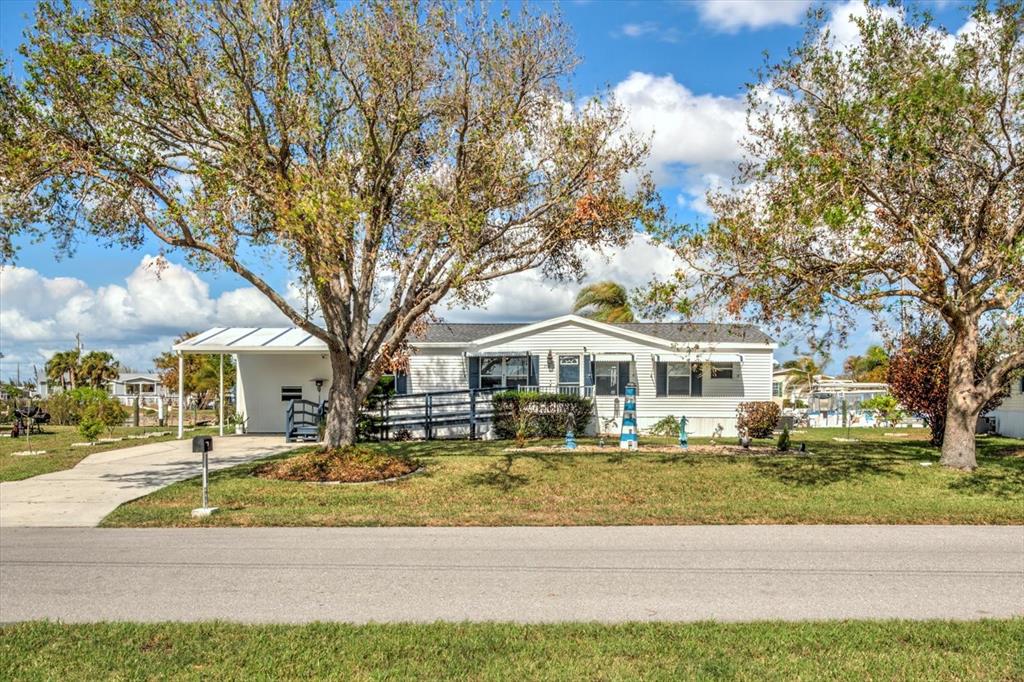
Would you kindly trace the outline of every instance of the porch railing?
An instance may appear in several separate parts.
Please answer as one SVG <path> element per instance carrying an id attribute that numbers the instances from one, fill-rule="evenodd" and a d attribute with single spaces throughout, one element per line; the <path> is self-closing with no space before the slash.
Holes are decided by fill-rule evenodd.
<path id="1" fill-rule="evenodd" d="M 522 385 L 513 389 L 524 392 L 555 393 L 566 395 L 574 395 L 582 397 L 591 398 L 594 396 L 594 386 L 586 386 L 562 384 L 547 384 L 545 385 Z"/>

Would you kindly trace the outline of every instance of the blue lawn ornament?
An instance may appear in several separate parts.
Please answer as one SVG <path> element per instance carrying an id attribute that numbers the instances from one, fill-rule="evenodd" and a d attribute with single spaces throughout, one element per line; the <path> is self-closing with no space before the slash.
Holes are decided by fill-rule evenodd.
<path id="1" fill-rule="evenodd" d="M 686 425 L 687 419 L 685 416 L 681 416 L 679 424 L 679 447 L 682 449 L 688 449 L 688 438 L 686 430 Z"/>
<path id="2" fill-rule="evenodd" d="M 566 432 L 565 441 L 565 448 L 570 450 L 575 449 L 577 446 L 573 430 L 571 428 Z"/>

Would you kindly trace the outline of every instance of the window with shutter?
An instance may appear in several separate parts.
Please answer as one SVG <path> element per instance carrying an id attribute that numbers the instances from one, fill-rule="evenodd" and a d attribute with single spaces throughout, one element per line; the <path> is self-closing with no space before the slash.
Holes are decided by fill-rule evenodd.
<path id="1" fill-rule="evenodd" d="M 603 362 L 599 361 L 595 363 L 595 389 L 596 395 L 603 396 L 610 396 L 619 395 L 619 365 L 615 362 Z"/>
<path id="2" fill-rule="evenodd" d="M 690 396 L 690 368 L 689 363 L 667 363 L 667 369 L 666 373 L 667 377 L 666 387 L 668 396 Z"/>

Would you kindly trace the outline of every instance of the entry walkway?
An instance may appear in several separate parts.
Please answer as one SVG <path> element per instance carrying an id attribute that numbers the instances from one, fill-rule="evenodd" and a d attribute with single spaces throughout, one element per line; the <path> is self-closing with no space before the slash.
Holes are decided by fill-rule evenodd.
<path id="1" fill-rule="evenodd" d="M 185 439 L 146 444 L 98 453 L 88 456 L 71 469 L 42 475 L 19 481 L 0 483 L 0 527 L 95 526 L 120 504 L 148 494 L 175 482 L 201 475 L 201 455 L 191 452 L 191 439 Z M 247 436 L 215 437 L 210 460 L 210 470 L 221 469 L 294 448 L 294 444 L 285 443 L 282 436 Z"/>

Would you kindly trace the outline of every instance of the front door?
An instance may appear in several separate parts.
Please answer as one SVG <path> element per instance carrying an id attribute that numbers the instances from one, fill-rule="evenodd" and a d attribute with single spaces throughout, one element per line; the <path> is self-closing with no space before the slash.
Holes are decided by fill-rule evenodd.
<path id="1" fill-rule="evenodd" d="M 702 396 L 703 363 L 691 363 L 691 391 L 690 395 L 693 397 L 698 397 Z"/>

